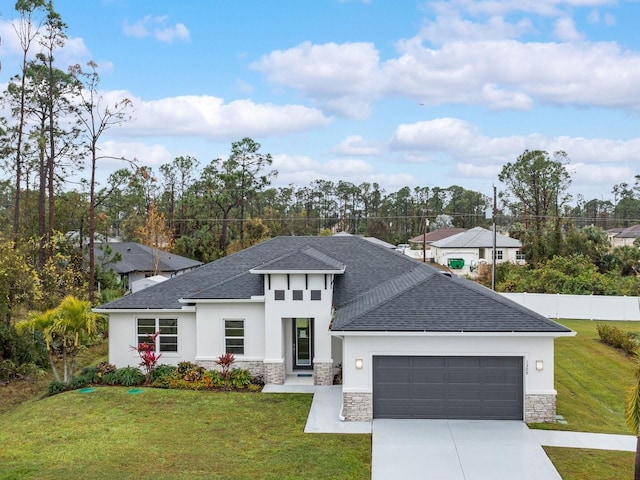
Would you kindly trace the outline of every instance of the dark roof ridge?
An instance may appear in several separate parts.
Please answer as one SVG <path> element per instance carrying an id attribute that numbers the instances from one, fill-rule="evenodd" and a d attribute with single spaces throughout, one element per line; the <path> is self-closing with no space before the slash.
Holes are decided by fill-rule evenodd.
<path id="1" fill-rule="evenodd" d="M 361 316 L 391 301 L 404 293 L 408 290 L 416 287 L 429 279 L 434 275 L 439 274 L 437 271 L 417 266 L 417 267 L 405 273 L 380 284 L 373 289 L 366 291 L 339 307 L 339 312 L 349 308 L 355 308 L 357 303 L 363 300 L 371 297 L 380 299 L 376 302 L 373 302 L 351 317 L 349 321 L 343 324 L 347 325 Z"/>

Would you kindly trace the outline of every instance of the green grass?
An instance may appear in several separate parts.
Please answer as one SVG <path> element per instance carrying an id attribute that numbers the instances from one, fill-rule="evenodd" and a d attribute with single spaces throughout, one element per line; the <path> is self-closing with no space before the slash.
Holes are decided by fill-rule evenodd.
<path id="1" fill-rule="evenodd" d="M 623 434 L 630 434 L 624 420 L 625 395 L 633 380 L 634 361 L 631 357 L 599 341 L 596 326 L 599 322 L 580 320 L 561 320 L 562 324 L 577 332 L 576 336 L 555 339 L 555 387 L 557 391 L 557 413 L 567 420 L 569 424 L 534 424 L 535 428 Z M 640 322 L 606 322 L 617 326 L 625 331 L 640 332 Z"/>
<path id="2" fill-rule="evenodd" d="M 562 320 L 561 323 L 577 332 L 575 337 L 559 338 L 555 340 L 555 387 L 557 391 L 557 413 L 567 420 L 569 424 L 534 424 L 534 428 L 625 434 L 630 434 L 624 420 L 625 393 L 633 381 L 634 362 L 631 357 L 600 342 L 596 327 L 599 322 L 580 320 Z M 608 451 L 584 449 L 545 447 L 545 450 L 564 480 L 583 480 L 587 479 L 614 480 L 633 477 L 635 453 L 631 452 Z M 640 322 L 607 322 L 629 332 L 640 332 Z"/>
<path id="3" fill-rule="evenodd" d="M 191 479 L 197 478 L 218 479 L 366 479 L 370 477 L 371 435 L 304 434 L 303 430 L 310 407 L 311 394 L 274 394 L 226 392 L 202 392 L 148 389 L 137 395 L 127 394 L 127 389 L 102 387 L 91 393 L 69 392 L 41 400 L 32 400 L 0 416 L 0 479 L 120 478 Z"/>
<path id="4" fill-rule="evenodd" d="M 633 478 L 635 453 L 631 452 L 610 451 L 551 447 L 543 447 L 555 465 L 558 472 L 563 480 L 616 480 Z"/>

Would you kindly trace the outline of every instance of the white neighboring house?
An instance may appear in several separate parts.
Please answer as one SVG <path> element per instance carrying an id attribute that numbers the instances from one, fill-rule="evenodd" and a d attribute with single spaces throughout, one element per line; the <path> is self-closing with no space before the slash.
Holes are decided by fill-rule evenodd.
<path id="1" fill-rule="evenodd" d="M 227 352 L 234 354 L 237 366 L 262 375 L 267 384 L 285 384 L 299 376 L 311 376 L 315 385 L 331 385 L 337 372 L 342 371 L 342 416 L 347 420 L 366 421 L 379 418 L 503 419 L 534 421 L 555 421 L 554 338 L 575 335 L 569 329 L 469 280 L 445 276 L 435 268 L 357 236 L 277 237 L 109 303 L 94 310 L 109 315 L 109 362 L 119 367 L 139 364 L 139 359 L 130 346 L 147 340 L 148 333 L 160 332 L 156 347 L 163 363 L 195 362 L 213 369 L 217 358 Z"/>
<path id="2" fill-rule="evenodd" d="M 155 275 L 148 277 L 144 278 L 133 281 L 130 286 L 131 293 L 136 293 L 136 292 L 157 284 L 167 280 L 169 278 L 161 275 Z"/>
<path id="3" fill-rule="evenodd" d="M 491 264 L 494 240 L 492 231 L 480 227 L 476 227 L 432 243 L 431 248 L 436 263 L 447 266 L 459 275 L 471 274 L 479 263 Z M 525 257 L 522 251 L 522 244 L 519 240 L 500 234 L 496 234 L 496 263 L 508 262 L 525 263 Z"/>
<path id="4" fill-rule="evenodd" d="M 613 248 L 623 246 L 633 246 L 636 239 L 640 237 L 640 224 L 625 228 L 613 229 L 607 230 L 612 249 Z"/>

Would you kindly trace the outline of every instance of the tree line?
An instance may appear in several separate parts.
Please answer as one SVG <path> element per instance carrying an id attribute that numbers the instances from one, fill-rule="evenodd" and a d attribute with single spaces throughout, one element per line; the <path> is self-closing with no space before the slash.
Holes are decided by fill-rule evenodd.
<path id="1" fill-rule="evenodd" d="M 105 132 L 126 123 L 134 106 L 125 97 L 107 105 L 100 92 L 98 66 L 93 62 L 60 68 L 54 58 L 65 43 L 67 27 L 50 0 L 18 0 L 15 5 L 16 19 L 11 23 L 22 50 L 22 61 L 0 98 L 10 115 L 0 120 L 0 155 L 4 167 L 0 185 L 0 233 L 3 245 L 2 267 L 12 272 L 0 311 L 5 319 L 11 317 L 16 299 L 29 299 L 30 304 L 52 309 L 65 295 L 78 295 L 95 303 L 105 299 L 95 297 L 98 287 L 103 291 L 114 284 L 107 262 L 95 262 L 94 241 L 107 239 L 138 240 L 206 263 L 275 235 L 324 235 L 341 231 L 373 237 L 397 244 L 439 227 L 491 227 L 494 215 L 499 229 L 521 239 L 531 266 L 570 251 L 572 233 L 588 225 L 603 229 L 640 223 L 640 178 L 613 186 L 614 201 L 576 199 L 574 204 L 566 192 L 571 182 L 565 152 L 527 151 L 504 166 L 498 178 L 505 187 L 499 192 L 500 205 L 491 213 L 493 199 L 458 185 L 405 187 L 390 192 L 377 183 L 318 179 L 304 186 L 273 187 L 278 174 L 269 153 L 261 152 L 261 144 L 248 137 L 232 143 L 228 157 L 205 162 L 190 156 L 179 156 L 155 171 L 142 160 L 128 159 L 100 185 L 95 175 L 103 159 L 98 146 Z M 70 171 L 85 172 L 81 185 L 70 184 Z"/>

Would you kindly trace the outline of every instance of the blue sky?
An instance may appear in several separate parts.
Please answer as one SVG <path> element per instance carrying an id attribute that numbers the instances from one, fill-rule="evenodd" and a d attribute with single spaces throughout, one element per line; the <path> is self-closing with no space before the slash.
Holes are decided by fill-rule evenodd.
<path id="1" fill-rule="evenodd" d="M 263 145 L 261 151 L 272 155 L 279 174 L 275 184 L 304 186 L 317 179 L 378 183 L 390 193 L 402 187 L 458 185 L 490 195 L 503 164 L 516 159 L 525 149 L 564 150 L 568 155 L 574 197 L 610 199 L 613 184 L 632 183 L 640 170 L 640 36 L 636 35 L 640 8 L 638 1 L 590 0 L 485 1 L 335 0 L 199 0 L 53 0 L 67 26 L 68 42 L 56 58 L 59 68 L 96 61 L 105 99 L 131 98 L 134 117 L 123 127 L 108 131 L 101 146 L 103 153 L 132 158 L 155 169 L 177 156 L 194 155 L 203 165 L 229 153 L 231 143 L 249 136 Z M 15 17 L 12 0 L 0 1 L 0 36 L 0 89 L 17 70 L 20 52 L 10 23 Z M 104 160 L 100 167 L 101 179 L 124 165 Z"/>

